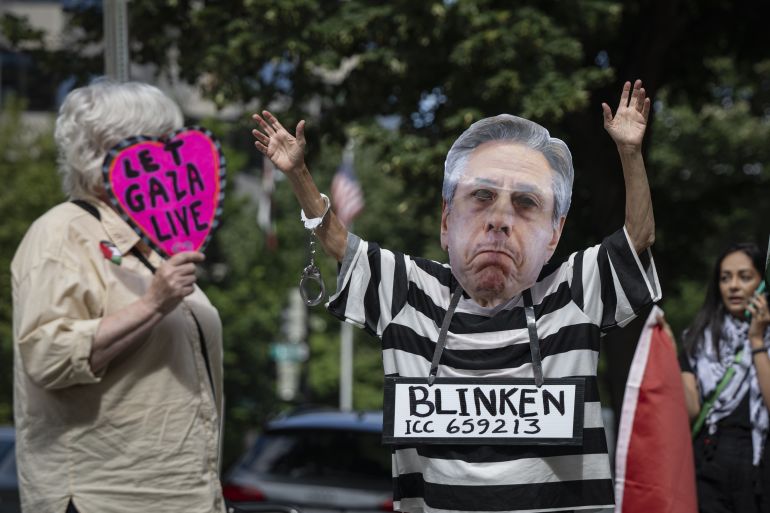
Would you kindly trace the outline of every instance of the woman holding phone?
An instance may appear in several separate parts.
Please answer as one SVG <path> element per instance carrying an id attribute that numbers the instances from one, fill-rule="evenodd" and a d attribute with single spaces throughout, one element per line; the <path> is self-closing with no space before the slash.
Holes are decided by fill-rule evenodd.
<path id="1" fill-rule="evenodd" d="M 688 413 L 693 425 L 693 437 L 699 509 L 701 513 L 753 512 L 770 511 L 770 493 L 766 447 L 770 425 L 770 358 L 767 351 L 770 346 L 770 316 L 766 294 L 757 291 L 763 282 L 765 257 L 754 243 L 736 243 L 726 248 L 716 261 L 703 305 L 683 336 L 684 351 L 680 359 Z"/>

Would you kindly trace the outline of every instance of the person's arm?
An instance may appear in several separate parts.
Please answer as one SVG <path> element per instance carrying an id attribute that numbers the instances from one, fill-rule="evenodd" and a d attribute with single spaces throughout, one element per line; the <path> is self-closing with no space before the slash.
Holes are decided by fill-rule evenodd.
<path id="1" fill-rule="evenodd" d="M 32 381 L 42 388 L 50 390 L 97 383 L 111 360 L 139 342 L 146 339 L 146 335 L 168 311 L 174 308 L 185 295 L 193 291 L 194 262 L 204 259 L 201 254 L 180 254 L 160 266 L 147 291 L 141 299 L 116 312 L 105 315 L 103 300 L 104 295 L 103 284 L 98 276 L 89 270 L 91 263 L 76 261 L 57 255 L 43 255 L 22 275 L 13 277 L 14 339 L 25 372 Z"/>
<path id="2" fill-rule="evenodd" d="M 147 335 L 167 313 L 174 309 L 185 297 L 193 292 L 196 279 L 195 272 L 195 264 L 203 261 L 205 257 L 201 252 L 181 252 L 163 262 L 157 270 L 147 292 L 138 300 L 122 309 L 102 318 L 94 336 L 89 361 L 92 372 L 98 374 L 103 371 L 114 358 L 145 339 Z"/>
<path id="3" fill-rule="evenodd" d="M 765 345 L 764 340 L 764 334 L 770 322 L 770 314 L 767 299 L 763 293 L 752 297 L 749 304 L 748 308 L 752 316 L 748 334 L 752 351 L 759 350 L 755 353 L 752 353 L 752 362 L 755 368 L 758 381 L 760 386 L 760 390 L 766 407 L 770 410 L 770 358 L 768 355 L 768 349 Z"/>
<path id="4" fill-rule="evenodd" d="M 304 161 L 304 151 L 306 143 L 304 135 L 305 120 L 300 121 L 296 128 L 296 136 L 292 136 L 270 112 L 263 110 L 262 115 L 254 114 L 253 118 L 260 125 L 261 131 L 256 129 L 251 131 L 255 138 L 255 147 L 272 161 L 274 165 L 286 175 L 290 182 L 294 193 L 307 218 L 316 218 L 322 216 L 326 208 L 325 204 Z M 322 224 L 315 232 L 326 253 L 341 262 L 344 257 L 347 245 L 347 230 L 330 209 Z"/>
<path id="5" fill-rule="evenodd" d="M 605 128 L 617 146 L 624 174 L 626 196 L 625 219 L 625 227 L 637 253 L 641 253 L 653 244 L 655 237 L 655 226 L 649 186 L 642 154 L 642 141 L 646 130 L 650 107 L 650 99 L 645 97 L 645 91 L 640 80 L 635 81 L 632 92 L 630 82 L 625 83 L 617 110 L 614 116 L 606 103 L 602 104 Z"/>
<path id="6" fill-rule="evenodd" d="M 681 375 L 685 396 L 685 402 L 688 415 L 690 422 L 693 422 L 697 417 L 700 412 L 701 407 L 700 402 L 700 397 L 698 389 L 696 377 L 692 372 L 686 372 L 682 371 Z"/>

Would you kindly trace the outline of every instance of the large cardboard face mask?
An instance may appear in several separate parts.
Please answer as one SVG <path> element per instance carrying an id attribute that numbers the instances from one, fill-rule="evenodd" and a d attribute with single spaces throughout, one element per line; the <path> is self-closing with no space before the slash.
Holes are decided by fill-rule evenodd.
<path id="1" fill-rule="evenodd" d="M 111 201 L 123 218 L 149 245 L 166 257 L 185 251 L 203 251 L 219 223 L 224 196 L 225 174 L 225 160 L 218 142 L 209 131 L 200 127 L 188 127 L 159 138 L 140 136 L 123 140 L 109 151 L 103 165 L 104 184 Z"/>

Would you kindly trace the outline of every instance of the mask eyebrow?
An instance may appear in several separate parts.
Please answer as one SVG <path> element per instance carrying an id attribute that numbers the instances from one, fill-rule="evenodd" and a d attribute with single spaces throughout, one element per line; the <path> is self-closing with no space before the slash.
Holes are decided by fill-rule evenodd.
<path id="1" fill-rule="evenodd" d="M 474 186 L 488 186 L 499 189 L 500 187 L 500 182 L 492 179 L 476 177 L 470 184 Z"/>
<path id="2" fill-rule="evenodd" d="M 526 183 L 514 184 L 514 188 L 503 187 L 500 181 L 488 178 L 480 177 L 475 177 L 471 180 L 465 181 L 465 185 L 476 186 L 485 186 L 497 189 L 499 191 L 514 193 L 533 193 L 541 196 L 544 195 L 544 191 L 538 186 Z"/>
<path id="3" fill-rule="evenodd" d="M 533 193 L 537 195 L 543 195 L 543 190 L 538 187 L 533 185 L 527 184 L 522 184 L 517 186 L 514 190 L 510 191 L 513 193 Z"/>

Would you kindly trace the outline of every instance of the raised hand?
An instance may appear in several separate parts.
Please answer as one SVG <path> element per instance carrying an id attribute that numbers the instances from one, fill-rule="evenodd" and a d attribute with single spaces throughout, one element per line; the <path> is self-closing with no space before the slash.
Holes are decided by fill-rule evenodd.
<path id="1" fill-rule="evenodd" d="M 631 82 L 625 82 L 618 107 L 614 117 L 610 108 L 606 103 L 602 103 L 604 122 L 604 127 L 619 148 L 640 149 L 646 128 L 650 109 L 650 99 L 646 97 L 645 90 L 642 86 L 642 81 L 637 79 L 633 86 L 633 91 L 631 91 Z"/>
<path id="2" fill-rule="evenodd" d="M 256 139 L 255 147 L 270 159 L 276 167 L 285 173 L 301 168 L 304 162 L 304 153 L 306 142 L 304 135 L 304 119 L 298 123 L 295 132 L 296 136 L 292 136 L 270 112 L 265 110 L 261 115 L 255 114 L 251 117 L 258 122 L 262 131 L 253 128 L 252 133 Z"/>

